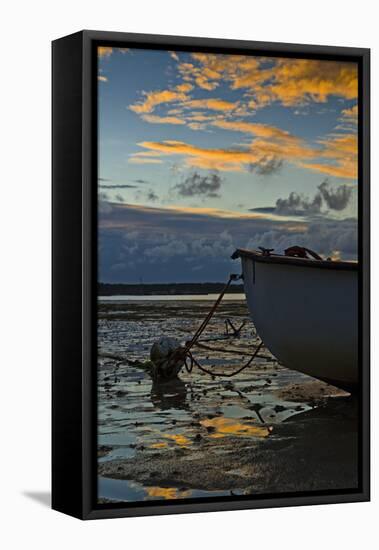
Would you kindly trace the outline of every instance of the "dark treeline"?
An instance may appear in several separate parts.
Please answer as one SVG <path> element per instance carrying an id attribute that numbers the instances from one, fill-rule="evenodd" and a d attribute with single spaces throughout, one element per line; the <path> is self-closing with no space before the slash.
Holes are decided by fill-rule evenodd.
<path id="1" fill-rule="evenodd" d="M 217 294 L 221 292 L 224 287 L 225 283 L 173 283 L 131 284 L 113 284 L 100 282 L 98 285 L 98 296 L 126 295 L 166 295 Z M 227 291 L 230 293 L 243 293 L 243 284 L 232 284 Z"/>

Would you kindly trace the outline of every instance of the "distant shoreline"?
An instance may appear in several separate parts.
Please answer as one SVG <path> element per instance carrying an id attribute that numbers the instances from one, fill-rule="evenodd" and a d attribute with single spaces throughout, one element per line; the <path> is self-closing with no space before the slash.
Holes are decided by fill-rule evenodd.
<path id="1" fill-rule="evenodd" d="M 136 296 L 150 296 L 190 295 L 198 295 L 217 294 L 221 292 L 226 283 L 217 282 L 215 283 L 172 283 L 128 284 L 98 283 L 98 296 L 113 296 L 117 295 Z M 244 292 L 243 284 L 232 284 L 227 291 L 230 294 L 239 294 Z"/>

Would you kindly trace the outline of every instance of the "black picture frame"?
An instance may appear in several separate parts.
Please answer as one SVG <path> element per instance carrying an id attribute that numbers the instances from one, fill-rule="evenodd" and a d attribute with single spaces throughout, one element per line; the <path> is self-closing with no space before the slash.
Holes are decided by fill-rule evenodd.
<path id="1" fill-rule="evenodd" d="M 106 32 L 86 30 L 55 40 L 52 45 L 52 78 L 53 110 L 52 138 L 53 222 L 52 361 L 52 508 L 81 519 L 88 519 L 289 506 L 366 501 L 370 499 L 370 307 L 369 303 L 370 269 L 370 55 L 369 49 L 228 40 Z M 267 53 L 286 57 L 349 60 L 357 61 L 359 68 L 359 192 L 360 330 L 361 380 L 360 389 L 360 485 L 358 490 L 291 495 L 287 494 L 197 499 L 169 502 L 134 503 L 130 505 L 96 505 L 96 340 L 97 192 L 97 113 L 96 92 L 97 58 L 93 51 L 101 44 L 140 48 L 252 54 Z"/>

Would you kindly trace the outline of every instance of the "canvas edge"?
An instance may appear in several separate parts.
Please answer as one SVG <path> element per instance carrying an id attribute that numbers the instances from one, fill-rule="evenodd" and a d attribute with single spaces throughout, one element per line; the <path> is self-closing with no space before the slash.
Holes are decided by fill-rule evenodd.
<path id="1" fill-rule="evenodd" d="M 82 203 L 81 190 L 82 154 L 80 145 L 82 133 L 82 33 L 76 33 L 66 38 L 52 43 L 52 411 L 52 508 L 78 518 L 83 517 L 82 498 L 82 413 L 81 409 L 82 395 L 82 281 L 81 277 L 82 265 L 81 253 L 82 249 L 81 229 L 82 221 L 81 207 Z"/>

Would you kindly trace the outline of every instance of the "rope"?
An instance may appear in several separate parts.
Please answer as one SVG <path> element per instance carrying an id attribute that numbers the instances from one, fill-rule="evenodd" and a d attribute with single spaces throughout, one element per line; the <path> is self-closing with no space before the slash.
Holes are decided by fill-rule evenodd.
<path id="1" fill-rule="evenodd" d="M 198 341 L 211 319 L 232 282 L 242 278 L 242 275 L 231 274 L 228 281 L 217 299 L 201 324 L 196 331 L 191 340 L 187 341 L 184 347 L 180 348 L 173 353 L 169 360 L 169 364 L 172 362 L 176 362 L 181 359 L 184 361 L 184 366 L 188 373 L 192 372 L 194 365 L 198 367 L 201 371 L 214 377 L 216 376 L 223 377 L 232 377 L 238 374 L 247 368 L 258 355 L 258 353 L 264 343 L 261 341 L 250 358 L 242 367 L 231 373 L 223 373 L 210 370 L 201 365 L 195 358 L 191 352 L 191 349 L 196 345 L 199 347 L 207 347 L 198 342 Z M 233 350 L 229 352 L 246 355 L 236 350 Z M 242 328 L 243 324 L 238 331 Z"/>
<path id="2" fill-rule="evenodd" d="M 246 357 L 246 355 L 250 356 L 250 352 L 248 351 L 244 351 L 232 349 L 228 349 L 220 347 L 216 347 L 210 346 L 203 344 L 203 340 L 200 342 L 196 342 L 195 346 L 205 350 L 226 353 L 240 355 L 244 357 Z M 257 355 L 255 356 L 264 359 L 270 359 L 270 357 L 266 355 Z"/>
<path id="3" fill-rule="evenodd" d="M 241 275 L 231 274 L 227 283 L 209 312 L 199 327 L 190 341 L 186 343 L 184 349 L 187 354 L 199 338 L 205 329 L 210 320 L 232 282 L 237 280 L 241 278 Z"/>
<path id="4" fill-rule="evenodd" d="M 263 344 L 262 340 L 255 350 L 254 353 L 247 362 L 247 363 L 235 371 L 231 373 L 224 373 L 212 371 L 202 366 L 193 356 L 190 351 L 188 355 L 190 360 L 190 366 L 187 365 L 187 361 L 185 361 L 185 368 L 189 374 L 193 369 L 193 365 L 195 365 L 202 371 L 212 376 L 225 377 L 231 377 L 235 376 L 250 366 L 250 365 L 257 355 Z"/>

